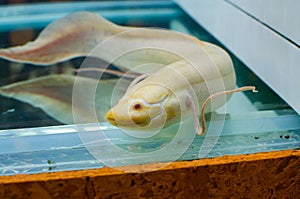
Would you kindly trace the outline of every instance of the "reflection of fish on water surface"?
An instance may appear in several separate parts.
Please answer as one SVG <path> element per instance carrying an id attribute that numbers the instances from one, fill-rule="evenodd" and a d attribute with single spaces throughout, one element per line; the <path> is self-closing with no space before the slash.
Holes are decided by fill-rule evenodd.
<path id="1" fill-rule="evenodd" d="M 28 127 L 47 126 L 58 125 L 62 123 L 45 114 L 46 110 L 41 107 L 36 106 L 33 102 L 28 104 L 24 102 L 29 98 L 24 96 L 23 99 L 18 100 L 22 91 L 20 86 L 18 98 L 15 93 L 18 89 L 16 86 L 14 92 L 9 93 L 8 90 L 1 92 L 0 96 L 0 129 L 21 128 Z M 17 82 L 21 83 L 39 77 L 57 74 L 74 74 L 74 64 L 76 67 L 76 60 L 70 60 L 52 65 L 49 67 L 38 67 L 34 65 L 25 63 L 0 60 L 0 87 L 4 88 L 8 85 L 13 86 Z M 10 45 L 19 45 L 27 42 L 26 40 L 33 38 L 35 32 L 31 30 L 14 31 L 6 33 L 2 33 L 3 38 L 8 38 L 6 42 L 4 41 L 2 47 Z M 33 84 L 34 88 L 37 85 Z"/>
<path id="2" fill-rule="evenodd" d="M 72 106 L 72 92 L 75 81 L 80 82 L 81 87 L 80 91 L 83 101 L 76 110 L 81 117 L 76 119 L 80 122 L 86 123 L 94 120 L 92 119 L 90 113 L 91 108 L 89 103 L 84 103 L 85 97 L 94 91 L 88 89 L 99 83 L 99 81 L 90 78 L 61 74 L 63 75 L 51 75 L 12 84 L 1 88 L 0 93 L 5 96 L 10 97 L 32 104 L 33 106 L 41 108 L 47 112 L 50 116 L 63 123 L 68 124 L 73 123 L 73 112 L 75 111 Z M 99 118 L 96 118 L 100 121 L 105 121 L 105 113 L 110 109 L 110 97 L 114 87 L 118 79 L 101 80 L 101 88 L 99 87 L 96 91 L 96 103 L 95 101 L 96 109 L 100 111 L 98 114 Z M 105 95 L 101 94 L 105 92 Z M 123 94 L 124 92 L 119 93 Z"/>
<path id="3" fill-rule="evenodd" d="M 180 116 L 179 103 L 188 99 L 193 100 L 190 91 L 186 92 L 190 84 L 196 95 L 197 103 L 189 103 L 189 107 L 183 110 L 196 112 L 195 104 L 202 104 L 211 95 L 226 90 L 232 90 L 235 86 L 235 74 L 231 60 L 227 53 L 219 47 L 209 43 L 200 41 L 193 37 L 166 30 L 127 27 L 114 24 L 95 14 L 87 12 L 78 12 L 65 17 L 48 25 L 40 34 L 37 39 L 24 45 L 0 50 L 0 57 L 11 61 L 39 65 L 50 65 L 77 57 L 86 56 L 103 41 L 115 35 L 115 48 L 111 46 L 103 50 L 95 56 L 111 63 L 113 51 L 124 49 L 129 45 L 144 47 L 146 42 L 163 46 L 175 46 L 183 52 L 187 52 L 191 56 L 198 59 L 195 67 L 176 54 L 151 48 L 145 48 L 123 55 L 112 63 L 123 71 L 131 71 L 142 74 L 150 73 L 149 77 L 132 86 L 125 95 L 125 101 L 139 100 L 153 104 L 161 100 L 162 96 L 169 98 L 161 104 L 162 111 L 167 114 L 167 119 Z M 64 95 L 69 96 L 76 76 L 57 75 L 34 79 L 6 86 L 1 88 L 1 93 L 6 95 L 42 108 L 49 114 L 63 123 L 72 123 L 73 119 L 71 101 L 65 100 Z M 148 91 L 149 95 L 132 96 L 129 91 L 144 86 L 145 82 L 158 83 L 171 88 L 180 93 L 178 101 L 170 100 L 166 90 L 151 86 L 146 86 L 142 93 Z M 125 103 L 121 109 L 119 103 L 109 114 L 108 121 L 121 127 L 124 121 L 132 120 L 133 116 L 120 111 L 131 105 Z M 184 84 L 182 80 L 174 81 L 169 77 L 174 75 L 174 71 L 180 73 L 189 84 Z M 99 96 L 107 96 L 114 88 L 104 82 L 104 87 L 108 88 L 106 93 L 99 94 Z M 82 114 L 82 123 L 91 121 L 87 114 Z M 134 67 L 154 62 L 154 68 L 148 67 Z M 85 78 L 76 78 L 81 82 L 96 81 Z M 135 113 L 144 118 L 143 108 Z M 192 50 L 195 45 L 203 51 L 199 53 Z M 105 111 L 99 115 L 100 122 L 104 120 Z M 81 111 L 89 112 L 90 108 L 82 106 Z M 210 80 L 214 86 L 209 88 L 205 86 Z M 227 97 L 224 102 L 218 102 L 217 108 L 228 101 Z M 100 100 L 101 105 L 110 104 L 110 100 L 105 102 Z M 217 86 L 217 81 L 222 82 L 222 86 Z M 252 86 L 243 90 L 253 90 Z M 101 84 L 106 80 L 100 80 Z M 126 89 L 122 89 L 123 94 Z M 193 117 L 197 117 L 195 112 Z"/>

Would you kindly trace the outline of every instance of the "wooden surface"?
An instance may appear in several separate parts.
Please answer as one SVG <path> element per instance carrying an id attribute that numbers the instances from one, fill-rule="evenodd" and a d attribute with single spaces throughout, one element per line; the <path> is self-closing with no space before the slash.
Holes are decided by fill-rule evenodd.
<path id="1" fill-rule="evenodd" d="M 300 150 L 290 150 L 284 151 L 254 154 L 249 155 L 227 156 L 215 158 L 181 162 L 176 162 L 169 164 L 155 163 L 147 165 L 129 167 L 135 172 L 125 173 L 117 169 L 107 168 L 89 170 L 58 172 L 26 175 L 4 176 L 0 177 L 0 198 L 41 198 L 45 199 L 50 198 L 113 198 L 297 198 L 300 194 Z M 154 170 L 150 172 L 142 172 L 145 168 L 149 169 L 150 166 Z M 154 168 L 161 168 L 157 170 Z"/>

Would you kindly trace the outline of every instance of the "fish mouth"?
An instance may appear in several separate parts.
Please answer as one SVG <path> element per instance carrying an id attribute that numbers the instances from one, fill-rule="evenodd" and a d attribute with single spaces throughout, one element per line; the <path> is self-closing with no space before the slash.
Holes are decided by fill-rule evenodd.
<path id="1" fill-rule="evenodd" d="M 135 127 L 132 125 L 136 125 L 140 127 L 147 127 L 145 126 L 149 125 L 150 122 L 136 122 L 138 121 L 134 122 L 132 119 L 132 122 L 124 123 L 118 122 L 113 118 L 107 118 L 107 121 L 112 125 L 118 127 Z"/>
<path id="2" fill-rule="evenodd" d="M 118 126 L 118 124 L 115 120 L 114 118 L 110 118 L 106 117 L 106 119 L 110 124 L 114 126 Z"/>
<path id="3" fill-rule="evenodd" d="M 114 126 L 118 126 L 118 124 L 115 119 L 114 116 L 113 112 L 111 109 L 106 115 L 106 120 L 111 124 Z"/>
<path id="4" fill-rule="evenodd" d="M 106 115 L 106 120 L 111 124 L 114 126 L 119 127 L 130 127 L 134 125 L 136 125 L 140 127 L 144 127 L 150 124 L 151 120 L 150 118 L 142 118 L 136 119 L 138 118 L 132 118 L 127 122 L 122 121 L 122 122 L 116 120 L 115 118 L 112 110 L 110 110 Z"/>

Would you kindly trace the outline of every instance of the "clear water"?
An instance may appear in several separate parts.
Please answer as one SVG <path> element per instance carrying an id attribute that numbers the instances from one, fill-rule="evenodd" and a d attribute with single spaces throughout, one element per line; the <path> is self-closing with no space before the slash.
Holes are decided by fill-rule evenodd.
<path id="1" fill-rule="evenodd" d="M 258 153 L 259 152 L 300 148 L 300 117 L 266 85 L 242 64 L 237 58 L 232 55 L 237 75 L 237 86 L 255 85 L 260 93 L 254 94 L 248 92 L 235 94 L 226 106 L 225 122 L 220 136 L 209 134 L 202 136 L 195 136 L 192 128 L 187 128 L 186 133 L 177 138 L 173 135 L 178 126 L 168 128 L 160 135 L 144 139 L 132 137 L 124 133 L 119 129 L 106 123 L 94 124 L 64 125 L 49 116 L 40 109 L 13 99 L 0 96 L 0 149 L 0 175 L 9 175 L 23 173 L 36 173 L 54 171 L 99 168 L 105 166 L 118 166 L 156 162 L 164 162 L 180 160 L 189 160 L 207 157 L 214 157 L 226 155 Z M 17 41 L 12 41 L 11 38 L 20 38 L 22 34 L 30 32 L 32 38 L 50 22 L 71 12 L 82 10 L 88 10 L 96 12 L 118 24 L 136 26 L 151 26 L 167 28 L 191 34 L 201 39 L 222 45 L 184 13 L 181 9 L 173 3 L 166 1 L 151 1 L 132 2 L 128 1 L 115 3 L 107 2 L 89 2 L 65 3 L 58 6 L 53 4 L 45 4 L 26 6 L 7 6 L 0 7 L 0 47 L 12 46 Z M 19 71 L 12 70 L 16 63 L 0 60 L 0 82 L 1 86 L 15 82 L 45 75 L 70 72 L 65 67 L 75 68 L 79 66 L 83 59 L 75 59 L 61 65 L 55 65 L 48 68 L 40 68 L 28 64 L 18 65 Z M 214 115 L 215 120 L 208 123 L 211 128 L 218 125 L 218 118 L 224 116 L 224 110 L 220 109 Z M 55 9 L 48 8 L 54 5 Z M 190 121 L 186 121 L 188 127 Z M 47 15 L 44 14 L 47 9 Z"/>

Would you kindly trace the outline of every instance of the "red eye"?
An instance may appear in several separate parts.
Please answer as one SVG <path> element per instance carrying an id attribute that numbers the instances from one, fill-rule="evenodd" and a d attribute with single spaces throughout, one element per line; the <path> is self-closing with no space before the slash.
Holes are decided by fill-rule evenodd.
<path id="1" fill-rule="evenodd" d="M 134 109 L 140 109 L 141 107 L 141 105 L 139 104 L 135 104 L 134 107 Z"/>

